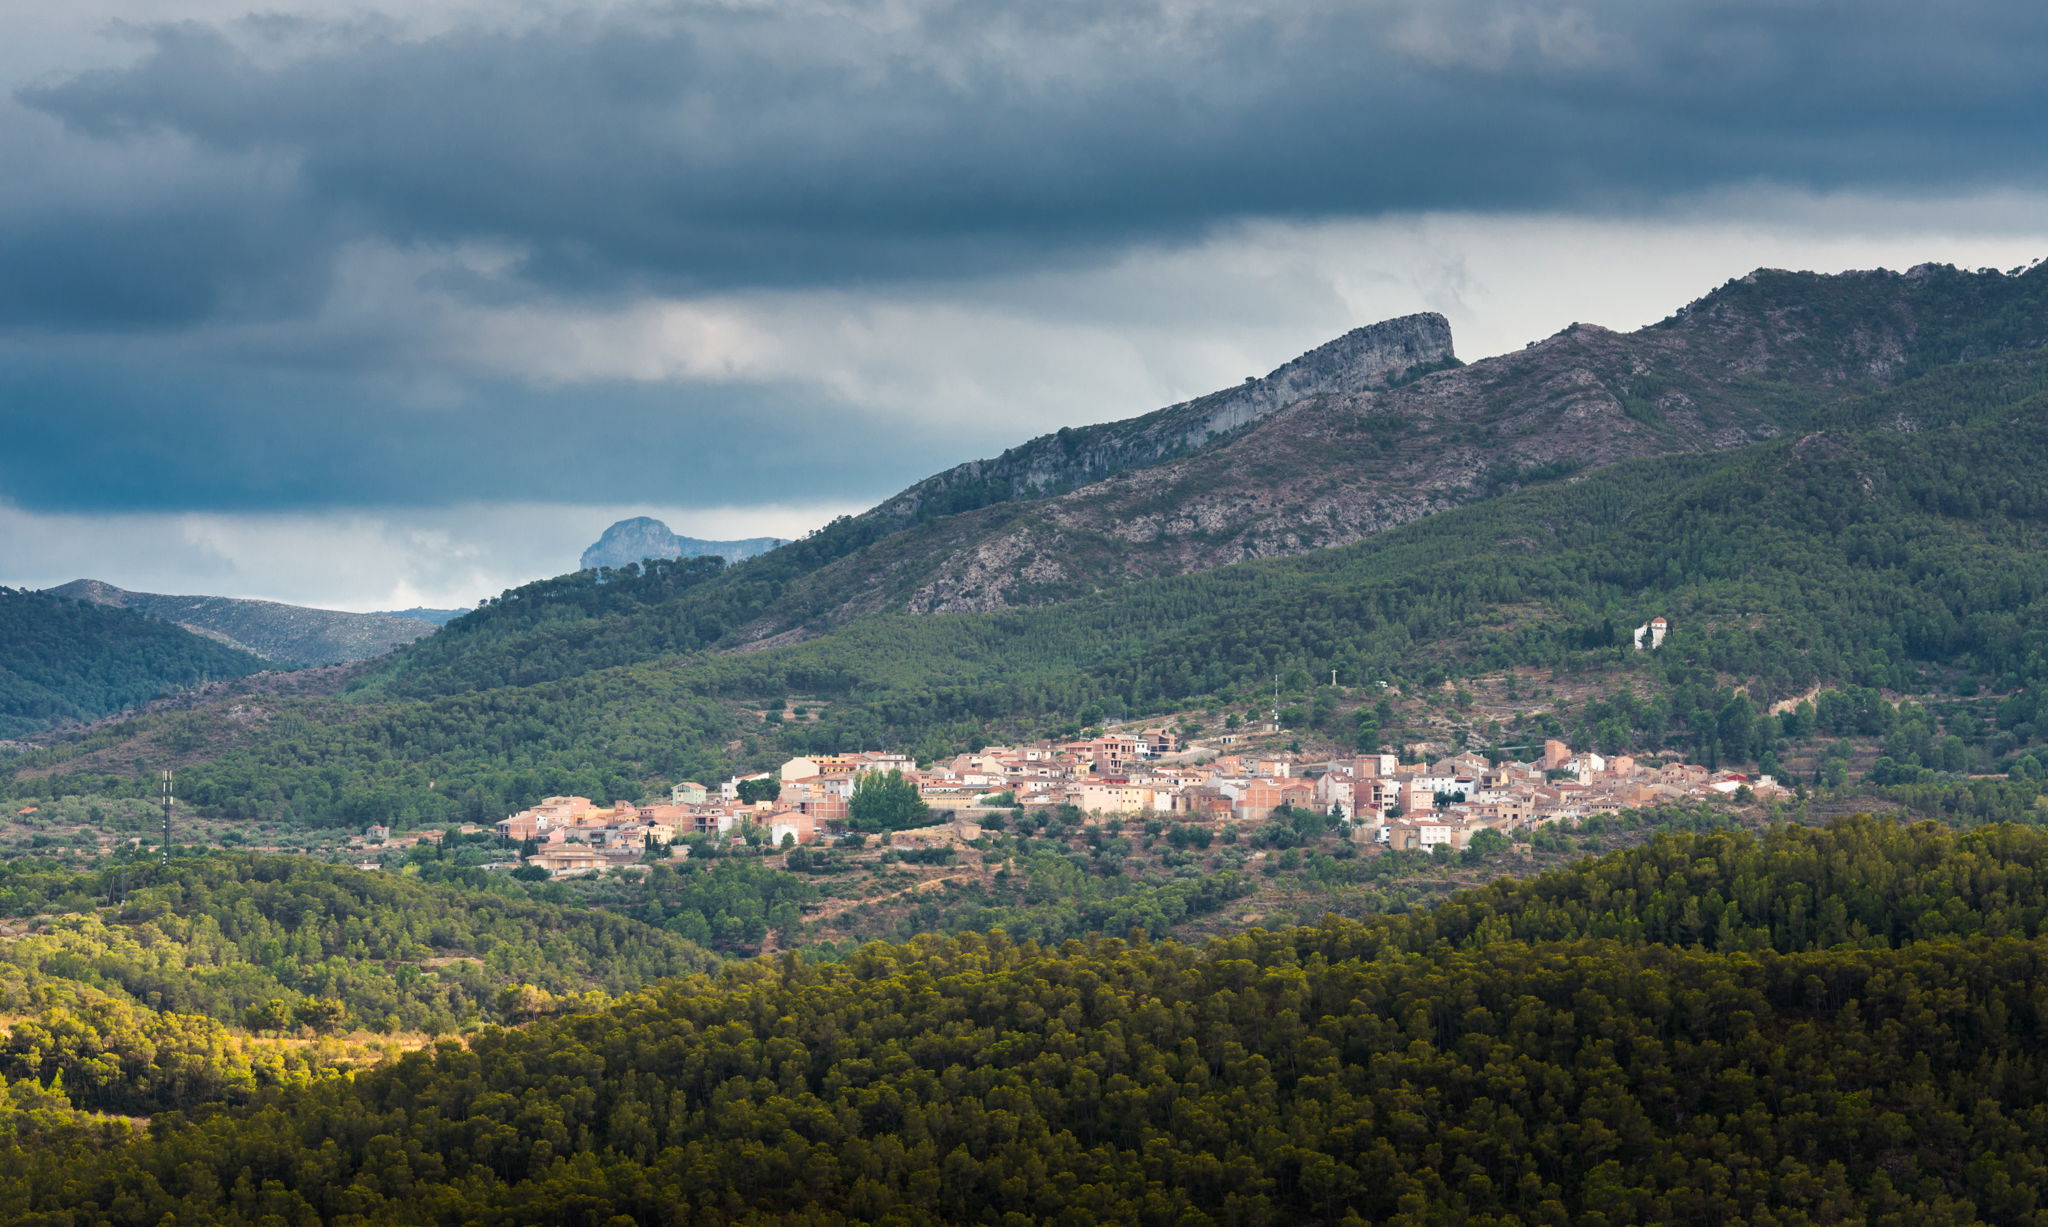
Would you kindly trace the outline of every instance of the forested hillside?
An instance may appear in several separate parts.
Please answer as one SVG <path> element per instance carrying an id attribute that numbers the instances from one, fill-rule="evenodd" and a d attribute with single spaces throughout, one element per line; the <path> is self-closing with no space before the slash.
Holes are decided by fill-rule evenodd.
<path id="1" fill-rule="evenodd" d="M 245 676 L 266 666 L 258 658 L 142 615 L 39 593 L 0 588 L 0 738 L 14 737 L 66 721 L 88 720 L 117 712 L 165 694 L 208 681 Z"/>
<path id="2" fill-rule="evenodd" d="M 2048 465 L 2042 355 L 2033 353 L 1944 366 L 1831 414 L 1826 428 L 1723 453 L 1646 459 L 1491 499 L 1336 550 L 1137 583 L 1054 608 L 983 614 L 871 617 L 804 644 L 753 653 L 687 655 L 584 674 L 609 656 L 683 648 L 694 632 L 637 596 L 713 585 L 716 563 L 667 563 L 632 583 L 558 580 L 524 590 L 487 624 L 476 651 L 444 657 L 438 689 L 479 688 L 429 700 L 282 705 L 181 777 L 192 800 L 227 813 L 293 814 L 312 821 L 368 821 L 381 813 L 429 823 L 486 815 L 551 792 L 623 796 L 644 782 L 707 774 L 785 752 L 896 744 L 931 755 L 987 738 L 1217 702 L 1269 687 L 1275 674 L 1422 689 L 1448 678 L 1525 664 L 1635 678 L 1651 692 L 1603 714 L 1616 747 L 1668 745 L 1704 761 L 1752 761 L 1772 747 L 1762 706 L 1821 684 L 1911 692 L 1965 681 L 2006 696 L 1995 723 L 2011 735 L 1993 769 L 2048 736 L 2030 699 L 2048 675 L 2042 602 L 2048 595 L 2048 500 L 2037 479 Z M 133 733 L 28 756 L 17 763 L 16 792 L 120 791 L 135 758 L 154 762 L 203 712 L 147 720 Z M 1662 652 L 1648 660 L 1627 648 L 1627 629 L 1660 612 L 1678 627 Z M 816 706 L 804 723 L 767 723 L 753 713 L 790 695 Z M 578 675 L 528 686 L 516 683 L 552 671 Z"/>
<path id="3" fill-rule="evenodd" d="M 601 1012 L 444 1046 L 354 1078 L 282 1093 L 251 1109 L 159 1125 L 146 1140 L 112 1147 L 54 1132 L 0 1171 L 0 1211 L 44 1223 L 226 1222 L 484 1223 L 1469 1222 L 2034 1223 L 2048 1171 L 2048 1096 L 2037 1035 L 2048 1022 L 2048 833 L 1998 826 L 1969 833 L 1856 819 L 1825 829 L 1686 836 L 1461 898 L 1430 914 L 1250 934 L 1197 947 L 1107 937 L 1050 949 L 992 934 L 866 948 L 839 965 L 764 960 L 662 987 Z"/>

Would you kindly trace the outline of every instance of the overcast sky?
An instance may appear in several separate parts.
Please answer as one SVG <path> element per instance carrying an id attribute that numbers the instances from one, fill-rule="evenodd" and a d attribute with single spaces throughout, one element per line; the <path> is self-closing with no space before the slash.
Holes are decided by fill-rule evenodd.
<path id="1" fill-rule="evenodd" d="M 374 5 L 320 0 L 0 0 L 0 573 L 0 583 L 39 587 L 86 575 L 142 590 L 250 595 L 351 608 L 468 604 L 509 584 L 565 570 L 611 520 L 644 512 L 694 536 L 794 535 L 949 465 L 1061 426 L 1129 416 L 1264 372 L 1349 327 L 1421 309 L 1444 311 L 1467 360 L 1517 347 L 1577 320 L 1638 327 L 1754 267 L 2015 266 L 2048 252 L 2048 9 L 2034 0 L 1663 0 L 816 0 Z"/>

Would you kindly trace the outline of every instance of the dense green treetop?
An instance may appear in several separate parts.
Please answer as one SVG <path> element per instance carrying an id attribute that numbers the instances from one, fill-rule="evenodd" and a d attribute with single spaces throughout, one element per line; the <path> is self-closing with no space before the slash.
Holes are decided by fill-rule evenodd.
<path id="1" fill-rule="evenodd" d="M 849 805 L 849 826 L 857 830 L 872 832 L 903 830 L 923 825 L 929 820 L 930 806 L 923 800 L 916 784 L 896 768 L 885 772 L 868 772 L 858 778 Z"/>
<path id="2" fill-rule="evenodd" d="M 20 860 L 0 867 L 0 915 L 31 916 L 63 912 L 49 933 L 0 945 L 0 961 L 78 981 L 152 1006 L 239 1022 L 249 1008 L 276 996 L 293 1005 L 309 997 L 338 997 L 355 1025 L 446 1031 L 468 1022 L 502 1018 L 494 998 L 501 988 L 525 982 L 561 994 L 625 991 L 656 978 L 702 968 L 713 960 L 700 946 L 629 918 L 533 900 L 520 890 L 471 870 L 469 885 L 432 883 L 401 874 L 365 871 L 289 856 L 219 854 L 161 864 L 145 859 L 80 872 Z"/>
<path id="3" fill-rule="evenodd" d="M 247 1109 L 157 1123 L 146 1141 L 108 1149 L 51 1141 L 0 1172 L 0 1211 L 46 1223 L 258 1222 L 459 1223 L 1478 1222 L 2034 1223 L 2048 1172 L 2048 1094 L 2038 1036 L 2048 1021 L 2042 900 L 2048 896 L 2048 832 L 1898 827 L 1863 818 L 1825 829 L 1686 836 L 1458 899 L 1440 912 L 1250 934 L 1197 946 L 1103 938 L 1048 948 L 994 934 L 870 946 L 833 965 L 783 955 L 672 983 L 598 1012 L 443 1046 L 349 1080 L 289 1090 Z"/>

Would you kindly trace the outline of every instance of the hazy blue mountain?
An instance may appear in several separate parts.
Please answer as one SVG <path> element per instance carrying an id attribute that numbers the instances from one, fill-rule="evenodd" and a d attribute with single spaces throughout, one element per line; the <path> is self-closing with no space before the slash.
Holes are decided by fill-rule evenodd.
<path id="1" fill-rule="evenodd" d="M 588 570 L 604 567 L 619 567 L 650 558 L 684 558 L 716 555 L 734 563 L 758 555 L 787 543 L 783 538 L 763 537 L 730 541 L 710 541 L 676 534 L 662 521 L 643 516 L 622 520 L 608 527 L 598 541 L 581 554 L 580 569 Z"/>

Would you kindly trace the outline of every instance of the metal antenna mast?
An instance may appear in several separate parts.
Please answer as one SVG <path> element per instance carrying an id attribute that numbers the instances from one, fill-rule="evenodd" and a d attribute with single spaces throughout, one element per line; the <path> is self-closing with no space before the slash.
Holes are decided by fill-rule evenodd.
<path id="1" fill-rule="evenodd" d="M 167 865 L 170 843 L 173 800 L 173 772 L 166 768 L 162 773 L 161 797 L 162 809 L 162 837 L 161 862 Z"/>

